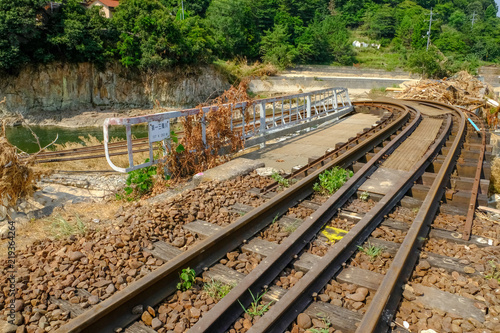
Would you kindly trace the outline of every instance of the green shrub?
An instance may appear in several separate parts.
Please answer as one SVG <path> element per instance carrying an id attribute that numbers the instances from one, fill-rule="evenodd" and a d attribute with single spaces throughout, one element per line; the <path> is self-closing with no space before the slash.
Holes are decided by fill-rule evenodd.
<path id="1" fill-rule="evenodd" d="M 140 169 L 131 171 L 128 173 L 129 175 L 126 180 L 126 186 L 124 189 L 124 194 L 116 194 L 117 199 L 125 199 L 131 201 L 144 195 L 149 193 L 152 189 L 154 182 L 154 177 L 157 173 L 157 166 L 150 166 Z M 149 163 L 149 158 L 144 161 Z"/>
<path id="2" fill-rule="evenodd" d="M 353 174 L 353 172 L 339 167 L 334 167 L 333 169 L 327 170 L 319 175 L 319 183 L 315 183 L 312 190 L 319 192 L 323 194 L 332 194 L 338 190 Z"/>
<path id="3" fill-rule="evenodd" d="M 185 291 L 191 288 L 191 287 L 195 281 L 196 274 L 194 270 L 188 267 L 189 268 L 183 269 L 182 268 L 182 272 L 180 275 L 180 281 L 177 285 L 177 289 L 180 290 Z"/>

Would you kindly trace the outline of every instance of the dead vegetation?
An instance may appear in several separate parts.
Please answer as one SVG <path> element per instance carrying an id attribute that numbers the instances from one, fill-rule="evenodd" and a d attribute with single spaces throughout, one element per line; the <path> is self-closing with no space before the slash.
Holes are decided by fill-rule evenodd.
<path id="1" fill-rule="evenodd" d="M 218 107 L 218 111 L 211 111 L 204 114 L 203 110 L 201 109 L 202 105 L 198 106 L 200 110 L 198 114 L 192 116 L 188 116 L 182 119 L 182 123 L 184 131 L 184 136 L 180 138 L 178 143 L 173 143 L 167 158 L 167 166 L 173 178 L 179 178 L 190 176 L 221 164 L 229 160 L 233 154 L 243 148 L 244 142 L 240 132 L 231 130 L 231 123 L 232 111 L 230 106 L 225 106 L 226 103 L 249 102 L 246 109 L 251 105 L 250 98 L 247 93 L 248 85 L 248 80 L 241 82 L 237 88 L 232 87 L 212 102 L 211 105 Z M 206 143 L 202 139 L 202 125 L 203 121 L 206 125 Z M 242 109 L 243 117 L 248 118 L 248 113 Z M 224 150 L 230 148 L 227 155 Z"/>
<path id="2" fill-rule="evenodd" d="M 249 64 L 249 63 L 245 57 L 240 57 L 233 60 L 223 61 L 217 61 L 215 64 L 223 71 L 232 78 L 236 84 L 247 79 L 253 77 L 265 78 L 269 76 L 274 76 L 278 74 L 278 69 L 273 65 L 269 63 L 262 63 L 258 61 Z"/>
<path id="3" fill-rule="evenodd" d="M 7 207 L 15 206 L 19 198 L 23 198 L 32 195 L 35 190 L 35 184 L 45 172 L 34 167 L 34 163 L 36 154 L 30 155 L 25 158 L 21 158 L 21 155 L 17 152 L 17 148 L 11 145 L 7 140 L 5 136 L 5 126 L 2 120 L 0 135 L 0 205 Z"/>
<path id="4" fill-rule="evenodd" d="M 500 157 L 495 157 L 492 162 L 491 165 L 491 169 L 490 188 L 490 192 L 496 193 L 500 193 Z"/>

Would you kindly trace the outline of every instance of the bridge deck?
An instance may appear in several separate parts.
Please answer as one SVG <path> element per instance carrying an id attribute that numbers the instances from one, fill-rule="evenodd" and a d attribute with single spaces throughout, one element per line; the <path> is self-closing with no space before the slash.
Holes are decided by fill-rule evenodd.
<path id="1" fill-rule="evenodd" d="M 345 142 L 351 137 L 355 136 L 357 132 L 362 132 L 364 128 L 371 127 L 376 121 L 380 119 L 379 115 L 357 113 L 352 116 L 346 117 L 337 123 L 314 130 L 306 134 L 275 143 L 268 143 L 265 148 L 243 155 L 242 157 L 263 162 L 267 167 L 271 167 L 288 172 L 295 166 L 307 164 L 309 156 L 321 156 L 330 148 L 335 148 L 335 144 L 341 142 Z"/>

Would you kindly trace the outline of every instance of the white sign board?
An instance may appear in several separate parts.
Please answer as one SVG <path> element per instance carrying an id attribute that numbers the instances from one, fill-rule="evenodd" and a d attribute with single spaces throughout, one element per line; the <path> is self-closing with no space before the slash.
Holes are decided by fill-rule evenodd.
<path id="1" fill-rule="evenodd" d="M 161 121 L 150 121 L 148 124 L 149 138 L 149 142 L 151 143 L 161 141 L 170 137 L 170 122 L 169 118 Z"/>

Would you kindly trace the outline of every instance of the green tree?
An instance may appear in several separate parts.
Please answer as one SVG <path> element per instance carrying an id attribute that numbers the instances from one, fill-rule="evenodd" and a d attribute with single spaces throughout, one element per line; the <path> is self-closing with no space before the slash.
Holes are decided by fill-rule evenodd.
<path id="1" fill-rule="evenodd" d="M 456 10 L 450 16 L 448 21 L 450 25 L 451 26 L 458 30 L 462 30 L 464 25 L 465 24 L 467 20 L 466 16 L 464 12 L 460 10 Z"/>
<path id="2" fill-rule="evenodd" d="M 447 53 L 458 53 L 465 54 L 468 52 L 466 43 L 465 43 L 463 34 L 453 28 L 449 26 L 443 26 L 443 30 L 439 36 L 434 42 L 434 43 L 442 52 Z"/>
<path id="3" fill-rule="evenodd" d="M 261 45 L 261 52 L 263 56 L 263 60 L 273 64 L 279 68 L 283 69 L 292 65 L 297 55 L 297 51 L 293 45 L 289 41 L 290 36 L 287 32 L 286 27 L 277 23 L 272 31 L 268 30 L 262 38 Z"/>
<path id="4" fill-rule="evenodd" d="M 440 78 L 448 75 L 444 65 L 446 60 L 442 53 L 434 46 L 431 46 L 427 52 L 425 49 L 420 49 L 415 51 L 410 55 L 407 63 L 407 67 L 414 72 L 423 74 L 423 76 L 427 77 Z"/>
<path id="5" fill-rule="evenodd" d="M 362 23 L 366 10 L 365 6 L 367 1 L 363 0 L 331 0 L 330 10 L 334 12 L 331 14 L 341 14 L 345 19 L 347 23 L 350 27 L 355 27 Z"/>
<path id="6" fill-rule="evenodd" d="M 279 9 L 278 0 L 255 0 L 250 3 L 250 11 L 252 14 L 252 18 L 255 22 L 255 29 L 261 34 L 265 31 L 272 29 L 275 23 L 275 18 Z"/>
<path id="7" fill-rule="evenodd" d="M 405 16 L 402 21 L 397 28 L 396 35 L 401 41 L 402 45 L 406 47 L 408 47 L 411 45 L 414 28 L 414 22 L 410 16 Z"/>
<path id="8" fill-rule="evenodd" d="M 282 7 L 275 15 L 275 24 L 285 27 L 287 33 L 289 34 L 292 41 L 302 34 L 305 29 L 304 24 L 300 17 L 296 16 L 292 16 L 291 14 L 287 12 L 285 8 Z"/>
<path id="9" fill-rule="evenodd" d="M 301 61 L 305 63 L 329 63 L 334 62 L 345 65 L 352 65 L 354 58 L 354 53 L 349 38 L 349 34 L 344 20 L 338 15 L 334 16 L 328 16 L 322 20 L 318 17 L 313 22 L 296 41 Z"/>
<path id="10" fill-rule="evenodd" d="M 376 11 L 366 15 L 365 19 L 365 23 L 367 26 L 368 31 L 371 37 L 379 39 L 382 38 L 387 38 L 392 39 L 395 34 L 395 26 L 396 22 L 395 17 L 395 10 L 388 5 L 382 5 L 384 6 L 378 7 Z"/>
<path id="11" fill-rule="evenodd" d="M 109 22 L 102 14 L 99 7 L 95 6 L 88 10 L 83 7 L 78 0 L 67 0 L 60 8 L 60 10 L 51 16 L 52 25 L 47 35 L 47 40 L 51 48 L 51 53 L 57 55 L 57 58 L 75 62 L 94 61 L 103 63 L 106 55 L 114 45 L 116 35 Z"/>
<path id="12" fill-rule="evenodd" d="M 486 20 L 487 19 L 495 18 L 497 13 L 498 9 L 496 5 L 497 4 L 491 4 L 486 8 L 485 13 L 484 15 Z"/>
<path id="13" fill-rule="evenodd" d="M 204 25 L 198 16 L 188 17 L 184 20 L 174 18 L 175 8 L 168 8 L 161 2 L 157 0 L 122 0 L 113 17 L 113 22 L 120 33 L 120 37 L 117 46 L 122 64 L 128 67 L 133 66 L 144 68 L 161 68 L 184 63 L 203 62 L 210 58 L 212 41 Z"/>
<path id="14" fill-rule="evenodd" d="M 45 24 L 45 12 L 42 6 L 45 2 L 42 0 L 24 0 L 12 1 L 2 0 L 0 3 L 0 69 L 7 70 L 13 70 L 29 62 L 33 59 L 34 55 L 38 53 L 43 54 L 39 50 L 43 44 L 44 35 L 39 28 Z"/>
<path id="15" fill-rule="evenodd" d="M 287 8 L 290 15 L 295 17 L 299 17 L 303 22 L 307 24 L 314 19 L 316 15 L 324 15 L 328 12 L 327 8 L 328 4 L 328 0 L 279 0 L 278 3 L 281 8 Z"/>
<path id="16" fill-rule="evenodd" d="M 258 37 L 251 11 L 250 0 L 212 0 L 206 14 L 207 24 L 211 30 L 214 40 L 215 46 L 218 56 L 225 58 L 230 58 L 239 55 L 247 56 L 253 58 L 257 57 L 259 53 L 258 44 Z"/>

